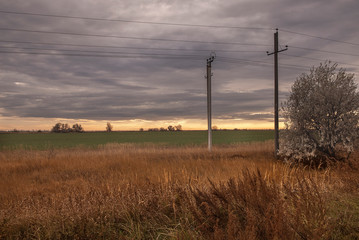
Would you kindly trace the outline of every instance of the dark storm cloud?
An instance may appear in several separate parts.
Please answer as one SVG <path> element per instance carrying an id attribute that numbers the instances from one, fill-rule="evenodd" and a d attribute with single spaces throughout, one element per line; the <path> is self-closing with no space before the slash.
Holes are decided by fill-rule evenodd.
<path id="1" fill-rule="evenodd" d="M 167 22 L 191 24 L 257 27 L 265 29 L 233 29 L 190 27 L 58 18 L 0 13 L 0 28 L 9 28 L 109 36 L 117 37 L 99 37 L 9 31 L 1 30 L 0 51 L 15 52 L 20 51 L 59 54 L 54 56 L 2 53 L 0 76 L 0 107 L 2 116 L 35 117 L 78 118 L 101 120 L 145 119 L 152 120 L 184 118 L 206 118 L 206 100 L 205 59 L 215 50 L 217 57 L 213 64 L 213 115 L 218 119 L 269 120 L 273 106 L 273 56 L 267 56 L 265 51 L 273 51 L 273 28 L 279 27 L 281 48 L 288 44 L 290 50 L 280 55 L 280 75 L 281 101 L 285 100 L 291 85 L 300 73 L 308 71 L 311 66 L 319 64 L 320 60 L 330 59 L 358 74 L 359 62 L 355 56 L 305 50 L 298 47 L 359 55 L 357 46 L 290 33 L 280 29 L 350 42 L 359 43 L 359 35 L 356 29 L 359 4 L 356 0 L 334 1 L 294 1 L 274 0 L 269 2 L 257 1 L 150 1 L 144 0 L 132 1 L 92 0 L 72 1 L 68 0 L 56 1 L 34 0 L 29 1 L 7 0 L 0 2 L 0 10 L 8 11 L 119 19 L 130 19 L 148 22 Z M 166 41 L 122 38 L 127 37 L 197 41 L 196 42 Z M 94 46 L 47 45 L 18 43 L 16 41 Z M 39 49 L 16 49 L 8 47 L 33 48 Z M 71 56 L 67 54 L 88 55 L 84 56 Z M 231 44 L 218 44 L 218 42 L 235 43 Z M 112 55 L 109 57 L 101 57 L 97 55 Z M 162 51 L 154 48 L 167 48 Z M 241 45 L 239 43 L 260 45 Z"/>

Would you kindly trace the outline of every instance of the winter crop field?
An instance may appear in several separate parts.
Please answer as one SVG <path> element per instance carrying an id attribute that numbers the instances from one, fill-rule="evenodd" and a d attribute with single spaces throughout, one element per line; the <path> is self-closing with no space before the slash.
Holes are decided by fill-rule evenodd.
<path id="1" fill-rule="evenodd" d="M 74 133 L 6 133 L 0 134 L 0 148 L 8 148 L 12 149 L 17 148 L 35 149 L 62 148 L 74 147 L 79 145 L 92 147 L 109 143 L 129 143 L 144 144 L 179 145 L 203 145 L 207 143 L 207 131 L 179 131 L 171 132 L 167 131 L 161 132 L 145 132 L 96 132 Z M 264 141 L 270 140 L 274 138 L 274 132 L 270 130 L 244 130 L 240 131 L 213 131 L 213 143 L 221 145 L 224 144 L 231 144 L 243 142 Z"/>

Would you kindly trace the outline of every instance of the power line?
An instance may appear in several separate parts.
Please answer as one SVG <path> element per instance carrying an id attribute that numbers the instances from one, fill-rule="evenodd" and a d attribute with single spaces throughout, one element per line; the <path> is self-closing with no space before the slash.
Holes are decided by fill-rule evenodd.
<path id="1" fill-rule="evenodd" d="M 109 21 L 131 22 L 138 23 L 158 24 L 165 25 L 184 26 L 195 27 L 203 27 L 226 28 L 251 29 L 256 30 L 274 30 L 274 28 L 243 27 L 233 26 L 219 26 L 209 25 L 187 24 L 175 23 L 155 22 L 137 21 L 118 19 L 95 18 L 89 17 L 84 17 L 61 15 L 45 14 L 24 12 L 20 12 L 0 10 L 0 13 L 37 16 L 61 18 L 80 19 L 88 20 Z M 162 41 L 183 42 L 198 43 L 215 44 L 238 45 L 245 45 L 261 46 L 266 47 L 271 45 L 265 44 L 239 43 L 235 42 L 212 42 L 192 40 L 168 39 L 147 38 L 139 37 L 120 36 L 95 34 L 75 33 L 48 31 L 32 30 L 22 29 L 4 28 L 0 28 L 0 30 L 13 31 L 17 31 L 39 33 L 53 34 L 72 35 L 82 36 L 101 37 L 113 38 L 130 39 L 139 40 Z M 280 31 L 314 38 L 348 44 L 352 45 L 359 46 L 359 43 L 355 43 L 344 41 L 323 37 L 308 34 L 299 32 L 292 31 L 285 29 L 280 29 Z M 297 47 L 293 47 L 295 48 L 323 52 L 345 55 L 354 56 L 359 56 L 358 54 L 353 54 L 322 50 Z"/>
<path id="2" fill-rule="evenodd" d="M 273 64 L 267 63 L 266 65 L 265 62 L 261 63 L 253 63 L 246 61 L 237 61 L 225 60 L 221 59 L 217 61 L 221 62 L 235 64 L 243 64 L 251 66 L 260 67 L 268 67 L 273 68 Z M 281 64 L 281 69 L 302 70 L 306 71 L 311 68 L 310 67 L 297 65 L 285 65 Z"/>
<path id="3" fill-rule="evenodd" d="M 0 51 L 0 53 L 9 54 L 15 54 L 36 55 L 57 56 L 83 57 L 90 57 L 119 58 L 147 58 L 168 59 L 184 59 L 199 60 L 203 61 L 203 56 L 197 56 L 199 57 L 184 55 L 168 55 L 158 56 L 150 55 L 138 54 L 137 56 L 119 55 L 113 55 L 107 54 L 103 55 L 93 54 L 86 54 L 66 53 L 56 53 L 36 52 L 29 52 L 9 51 Z"/>
<path id="4" fill-rule="evenodd" d="M 251 60 L 234 58 L 224 57 L 218 57 L 217 55 L 217 60 L 219 61 L 231 63 L 248 63 L 260 65 L 265 66 L 273 66 L 273 63 L 271 63 L 263 61 Z M 307 70 L 311 67 L 307 66 L 301 66 L 289 64 L 281 64 L 281 69 L 282 67 L 287 68 L 298 68 Z"/>
<path id="5" fill-rule="evenodd" d="M 160 55 L 142 54 L 140 53 L 136 56 L 128 54 L 119 55 L 119 54 L 112 55 L 108 54 L 102 55 L 104 54 L 87 54 L 65 53 L 57 53 L 35 52 L 30 52 L 8 51 L 0 51 L 0 53 L 8 54 L 31 55 L 57 56 L 80 57 L 90 57 L 111 58 L 136 59 L 140 58 L 163 59 L 176 59 L 174 60 L 182 59 L 186 59 L 203 61 L 204 56 L 196 55 L 174 55 L 166 54 Z M 233 63 L 244 63 L 248 65 L 257 66 L 266 66 L 271 67 L 274 65 L 267 62 L 242 59 L 223 57 L 217 57 L 218 61 L 222 62 Z M 309 67 L 303 66 L 294 65 L 286 64 L 281 64 L 281 68 L 299 69 L 297 68 L 304 69 L 309 69 Z"/>
<path id="6" fill-rule="evenodd" d="M 244 64 L 254 66 L 260 66 L 271 67 L 274 65 L 269 63 L 263 62 L 253 62 L 249 60 L 237 60 L 239 61 L 224 58 L 222 57 L 216 57 L 218 58 L 218 62 L 230 63 L 235 64 Z"/>
<path id="7" fill-rule="evenodd" d="M 89 20 L 98 21 L 119 22 L 136 23 L 141 24 L 164 25 L 171 26 L 194 27 L 213 28 L 236 29 L 259 30 L 275 30 L 275 28 L 256 27 L 240 26 L 213 25 L 192 24 L 174 23 L 162 22 L 142 21 L 123 19 L 100 18 L 90 17 L 73 16 L 65 15 L 46 14 L 38 13 L 22 12 L 10 11 L 0 10 L 0 13 L 19 15 L 37 16 L 44 17 L 62 18 L 69 19 L 74 19 Z M 359 46 L 359 43 L 356 43 L 345 41 L 324 37 L 318 36 L 300 32 L 293 31 L 285 29 L 280 29 L 280 31 L 298 35 L 305 36 L 313 38 L 347 44 L 357 46 Z"/>
<path id="8" fill-rule="evenodd" d="M 307 57 L 295 55 L 287 54 L 282 53 L 284 54 L 281 55 L 287 55 L 285 56 L 300 58 L 312 60 L 319 61 L 327 61 L 323 59 L 322 59 Z M 355 64 L 346 63 L 342 62 L 338 62 L 336 63 L 342 64 L 354 66 L 359 67 L 359 65 Z"/>
<path id="9" fill-rule="evenodd" d="M 70 52 L 80 52 L 95 53 L 110 54 L 114 55 L 115 54 L 125 54 L 132 55 L 151 56 L 171 56 L 190 57 L 199 57 L 204 58 L 207 56 L 197 55 L 181 55 L 175 54 L 155 53 L 139 53 L 119 52 L 109 52 L 101 51 L 81 50 L 77 50 L 63 49 L 45 48 L 41 48 L 21 47 L 14 47 L 0 46 L 0 48 L 12 49 L 31 50 L 51 51 Z"/>
<path id="10" fill-rule="evenodd" d="M 0 40 L 0 42 L 7 43 L 25 44 L 44 45 L 64 46 L 79 47 L 104 48 L 110 48 L 129 49 L 133 49 L 140 50 L 138 49 L 147 50 L 154 50 L 177 51 L 182 51 L 205 52 L 210 52 L 214 50 L 217 52 L 234 52 L 232 53 L 241 52 L 264 52 L 260 50 L 236 50 L 214 49 L 196 49 L 174 48 L 162 48 L 140 47 L 121 46 L 99 45 L 92 45 L 80 44 L 62 43 L 44 42 L 22 41 L 4 40 Z M 342 55 L 353 56 L 359 56 L 359 54 L 355 54 L 340 52 L 321 50 L 317 49 L 294 46 L 290 45 L 291 48 L 312 51 Z"/>
<path id="11" fill-rule="evenodd" d="M 304 33 L 297 32 L 283 29 L 280 29 L 280 31 L 294 34 L 305 36 L 313 38 L 317 38 L 318 39 L 330 41 L 340 43 L 352 45 L 357 46 L 359 46 L 359 43 L 355 43 L 333 39 L 325 37 L 317 36 Z"/>
<path id="12" fill-rule="evenodd" d="M 119 22 L 134 23 L 142 24 L 163 25 L 173 26 L 192 27 L 214 28 L 240 29 L 255 30 L 274 30 L 273 28 L 255 27 L 232 26 L 216 25 L 208 25 L 194 24 L 172 23 L 163 22 L 141 21 L 132 20 L 120 19 L 98 18 L 91 17 L 87 17 L 73 16 L 65 15 L 43 14 L 39 13 L 21 12 L 10 11 L 0 10 L 0 13 L 12 14 L 21 15 L 37 16 L 46 17 L 60 18 L 73 19 L 89 20 L 100 21 Z"/>
<path id="13" fill-rule="evenodd" d="M 273 64 L 268 62 L 255 60 L 251 60 L 236 58 L 226 57 L 216 56 L 217 60 L 221 61 L 225 61 L 240 62 L 249 62 L 254 63 L 269 64 L 273 65 Z"/>
<path id="14" fill-rule="evenodd" d="M 108 52 L 102 51 L 80 50 L 61 49 L 47 48 L 42 48 L 20 47 L 14 47 L 0 46 L 0 49 L 10 49 L 29 50 L 52 51 L 65 52 L 69 52 L 72 54 L 60 53 L 32 52 L 6 51 L 2 51 L 2 53 L 15 53 L 24 54 L 47 55 L 53 55 L 76 56 L 81 56 L 112 57 L 117 57 L 115 56 L 121 57 L 129 55 L 138 55 L 135 57 L 154 56 L 172 57 L 191 58 L 198 58 L 202 59 L 207 57 L 202 55 L 184 54 L 180 54 L 150 53 L 136 52 L 138 53 L 133 52 L 129 53 L 130 52 Z M 267 62 L 243 59 L 234 58 L 226 57 L 218 57 L 219 59 L 224 61 L 241 62 L 248 62 L 264 64 L 272 64 Z M 83 54 L 78 54 L 81 53 L 98 53 L 103 55 Z"/>
<path id="15" fill-rule="evenodd" d="M 110 35 L 93 34 L 79 33 L 61 32 L 55 31 L 51 31 L 31 30 L 25 29 L 5 28 L 0 28 L 1 31 L 15 31 L 19 32 L 38 33 L 49 34 L 70 35 L 76 36 L 97 37 L 109 38 L 128 39 L 137 40 L 156 41 L 160 41 L 179 42 L 194 43 L 209 44 L 213 44 L 232 45 L 236 45 L 255 46 L 269 46 L 271 45 L 263 44 L 244 43 L 228 42 L 210 42 L 195 40 L 172 39 L 153 38 L 135 37 L 124 36 Z"/>
<path id="16" fill-rule="evenodd" d="M 359 56 L 359 54 L 344 53 L 340 52 L 331 51 L 323 50 L 308 48 L 295 46 L 290 45 L 291 48 L 299 49 L 303 50 L 314 51 L 318 52 L 329 53 L 341 55 L 354 56 Z"/>
<path id="17" fill-rule="evenodd" d="M 101 45 L 93 45 L 79 44 L 59 43 L 42 42 L 22 41 L 16 41 L 0 40 L 0 42 L 7 43 L 23 44 L 44 45 L 62 46 L 79 47 L 101 48 L 111 48 L 126 49 L 147 50 L 155 50 L 176 51 L 183 51 L 204 52 L 210 52 L 214 50 L 212 49 L 194 49 L 174 48 L 161 48 L 141 47 L 117 46 Z M 256 50 L 231 50 L 215 49 L 216 52 L 262 52 L 264 51 Z"/>
<path id="18" fill-rule="evenodd" d="M 77 54 L 73 53 L 69 54 L 61 53 L 51 53 L 29 52 L 0 51 L 2 52 L 0 53 L 18 54 L 45 55 L 60 56 L 94 57 L 127 58 L 155 57 L 160 58 L 190 58 L 203 59 L 205 56 L 197 55 L 181 55 L 171 54 L 149 53 L 139 53 L 117 52 L 92 51 L 88 50 L 77 50 L 61 49 L 39 48 L 20 47 L 16 47 L 0 46 L 0 48 L 31 50 L 57 51 L 72 52 L 102 53 L 102 55 L 88 54 Z M 116 48 L 135 49 L 158 50 L 184 50 L 193 51 L 186 49 L 162 48 L 152 48 L 130 47 L 112 46 L 90 45 L 67 44 L 55 43 L 44 43 L 24 41 L 12 41 L 0 40 L 0 42 L 13 43 L 17 43 L 49 45 L 71 46 L 90 47 L 107 47 Z M 268 66 L 269 63 L 262 61 L 257 61 L 244 59 L 225 57 L 218 57 L 219 61 L 231 63 L 251 63 Z M 282 67 L 289 68 L 310 68 L 310 67 L 287 64 L 281 64 Z M 291 46 L 293 48 L 323 52 L 330 52 L 321 50 Z M 235 50 L 221 50 L 227 52 L 240 52 Z M 332 53 L 342 54 L 346 55 L 345 53 L 331 52 Z M 314 60 L 323 60 L 321 59 L 307 58 Z M 359 66 L 359 65 L 349 64 L 347 65 Z M 210 51 L 208 50 L 196 50 L 199 51 Z M 138 55 L 136 56 L 127 56 L 129 55 Z M 292 56 L 295 57 L 301 57 L 299 56 Z"/>

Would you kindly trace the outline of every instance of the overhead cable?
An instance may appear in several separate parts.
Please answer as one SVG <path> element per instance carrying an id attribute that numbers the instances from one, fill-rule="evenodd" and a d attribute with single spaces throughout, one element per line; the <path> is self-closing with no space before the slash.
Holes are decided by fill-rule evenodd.
<path id="1" fill-rule="evenodd" d="M 12 43 L 19 44 L 23 44 L 44 45 L 61 46 L 80 47 L 101 48 L 110 48 L 127 49 L 148 50 L 154 50 L 175 51 L 183 51 L 202 52 L 208 52 L 215 51 L 212 49 L 197 49 L 175 48 L 165 48 L 143 47 L 129 46 L 99 45 L 75 44 L 67 43 L 61 43 L 45 42 L 23 41 L 1 40 L 0 41 L 0 42 L 12 44 Z M 216 52 L 262 52 L 264 51 L 256 50 L 231 50 L 219 49 L 215 49 Z"/>
<path id="2" fill-rule="evenodd" d="M 289 33 L 294 34 L 305 36 L 313 38 L 317 38 L 318 39 L 330 41 L 340 43 L 346 44 L 350 45 L 359 46 L 359 43 L 356 43 L 350 42 L 334 39 L 329 38 L 325 37 L 317 36 L 309 34 L 297 32 L 284 29 L 280 29 L 280 31 Z"/>
<path id="3" fill-rule="evenodd" d="M 142 24 L 163 25 L 173 26 L 192 27 L 213 28 L 217 28 L 238 29 L 259 30 L 276 30 L 272 28 L 258 27 L 253 27 L 245 26 L 247 27 L 240 26 L 236 26 L 214 25 L 207 25 L 195 24 L 173 23 L 163 22 L 141 21 L 132 20 L 120 19 L 98 18 L 92 17 L 88 17 L 72 16 L 66 15 L 44 14 L 40 13 L 20 12 L 10 11 L 0 10 L 0 13 L 23 15 L 37 16 L 46 17 L 60 18 L 75 19 L 88 20 L 101 21 L 118 22 L 137 23 Z"/>
<path id="4" fill-rule="evenodd" d="M 322 50 L 310 48 L 301 47 L 297 46 L 293 46 L 291 45 L 288 47 L 292 48 L 304 50 L 313 51 L 327 53 L 342 55 L 353 56 L 359 56 L 359 54 L 355 54 L 347 53 L 332 51 Z"/>
<path id="5" fill-rule="evenodd" d="M 190 57 L 197 57 L 204 58 L 207 56 L 199 55 L 188 55 L 190 54 L 184 55 L 173 54 L 157 53 L 137 53 L 131 52 L 133 53 L 125 52 L 111 52 L 101 51 L 83 50 L 63 49 L 46 48 L 42 48 L 22 47 L 16 47 L 0 46 L 0 50 L 1 48 L 10 49 L 31 50 L 51 51 L 68 52 L 78 52 L 91 53 L 110 54 L 114 55 L 117 54 L 139 55 L 154 56 L 171 56 Z"/>
<path id="6" fill-rule="evenodd" d="M 184 59 L 199 60 L 203 61 L 203 56 L 198 56 L 178 55 L 162 55 L 155 56 L 157 55 L 143 54 L 139 54 L 136 56 L 134 56 L 130 54 L 122 54 L 124 55 L 116 54 L 87 54 L 67 53 L 61 53 L 41 52 L 30 52 L 10 51 L 0 51 L 0 53 L 9 54 L 15 54 L 36 55 L 57 56 L 88 57 L 93 57 L 114 58 L 151 58 L 178 59 Z"/>
<path id="7" fill-rule="evenodd" d="M 95 34 L 77 33 L 65 32 L 53 31 L 31 30 L 27 29 L 5 28 L 0 28 L 1 31 L 15 31 L 20 32 L 37 33 L 48 34 L 69 35 L 76 36 L 97 37 L 107 38 L 128 39 L 136 40 L 157 41 L 179 42 L 193 43 L 208 44 L 236 45 L 255 46 L 270 46 L 272 45 L 264 44 L 247 43 L 229 42 L 211 42 L 195 40 L 173 39 L 152 38 L 138 37 L 127 36 L 109 35 Z"/>
<path id="8" fill-rule="evenodd" d="M 301 58 L 306 59 L 318 61 L 324 61 L 322 62 L 326 61 L 325 59 L 321 59 L 309 57 L 295 55 L 289 54 L 284 54 L 283 52 L 283 55 L 291 57 Z M 354 66 L 359 67 L 359 65 L 358 64 L 354 64 L 341 62 L 335 62 L 341 64 Z"/>

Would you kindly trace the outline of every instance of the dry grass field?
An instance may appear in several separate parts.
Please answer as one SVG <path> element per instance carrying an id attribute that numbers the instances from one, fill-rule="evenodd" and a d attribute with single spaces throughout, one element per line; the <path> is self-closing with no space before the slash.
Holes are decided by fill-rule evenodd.
<path id="1" fill-rule="evenodd" d="M 342 164 L 319 170 L 285 164 L 274 160 L 272 150 L 273 142 L 262 142 L 215 147 L 212 153 L 208 153 L 205 147 L 182 147 L 154 145 L 139 146 L 134 144 L 109 144 L 95 148 L 52 149 L 44 150 L 5 150 L 0 152 L 0 239 L 359 239 L 359 154 L 353 154 L 350 164 Z"/>

